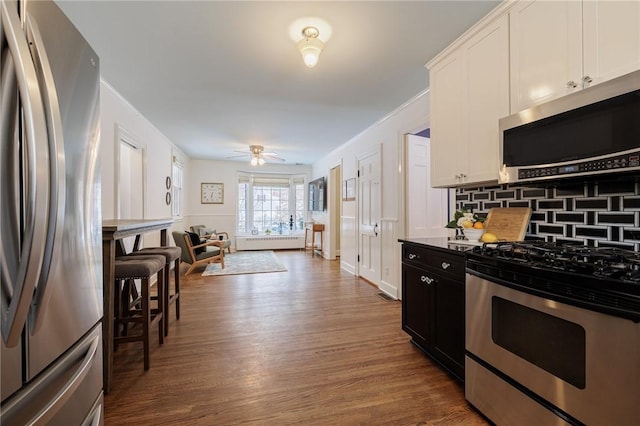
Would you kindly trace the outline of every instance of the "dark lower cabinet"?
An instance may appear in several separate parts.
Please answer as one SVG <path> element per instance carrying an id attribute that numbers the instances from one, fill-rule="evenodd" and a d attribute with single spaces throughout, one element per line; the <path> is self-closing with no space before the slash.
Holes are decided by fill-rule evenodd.
<path id="1" fill-rule="evenodd" d="M 428 272 L 409 265 L 403 264 L 402 269 L 403 284 L 402 291 L 402 324 L 403 330 L 409 334 L 417 345 L 424 349 L 429 348 L 432 332 L 433 321 L 431 318 L 433 313 L 434 291 L 434 287 Z"/>
<path id="2" fill-rule="evenodd" d="M 460 380 L 464 381 L 465 295 L 464 255 L 462 253 L 421 245 L 416 245 L 403 242 L 402 282 L 402 329 L 412 337 L 412 341 L 428 355 Z"/>

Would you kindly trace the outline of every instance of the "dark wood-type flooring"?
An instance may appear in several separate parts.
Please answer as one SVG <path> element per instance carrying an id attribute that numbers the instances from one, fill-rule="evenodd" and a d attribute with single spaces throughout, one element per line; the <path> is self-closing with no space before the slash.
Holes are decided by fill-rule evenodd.
<path id="1" fill-rule="evenodd" d="M 177 322 L 173 305 L 171 310 L 169 335 L 162 347 L 158 346 L 156 333 L 152 333 L 151 370 L 143 371 L 141 343 L 121 344 L 115 355 L 112 391 L 105 398 L 105 424 L 110 425 L 302 425 L 403 425 L 416 424 L 439 425 L 486 425 L 485 420 L 465 402 L 463 386 L 451 378 L 409 342 L 409 338 L 401 329 L 401 303 L 380 298 L 377 288 L 341 270 L 338 261 L 328 261 L 301 251 L 280 251 L 276 254 L 288 268 L 288 272 L 212 277 L 201 277 L 202 267 L 182 280 L 181 319 Z"/>

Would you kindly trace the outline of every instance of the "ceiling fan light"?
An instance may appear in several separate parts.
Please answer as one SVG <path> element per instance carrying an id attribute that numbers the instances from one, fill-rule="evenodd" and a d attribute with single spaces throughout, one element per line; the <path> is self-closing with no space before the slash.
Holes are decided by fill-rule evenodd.
<path id="1" fill-rule="evenodd" d="M 314 67 L 317 63 L 324 46 L 323 42 L 317 38 L 310 38 L 306 39 L 303 39 L 298 42 L 298 48 L 303 58 L 305 65 L 310 68 Z"/>
<path id="2" fill-rule="evenodd" d="M 258 165 L 264 165 L 265 163 L 265 162 L 264 158 L 260 157 L 257 160 Z"/>
<path id="3" fill-rule="evenodd" d="M 258 159 L 257 157 L 253 157 L 250 162 L 251 165 L 253 166 L 257 166 L 258 164 Z"/>

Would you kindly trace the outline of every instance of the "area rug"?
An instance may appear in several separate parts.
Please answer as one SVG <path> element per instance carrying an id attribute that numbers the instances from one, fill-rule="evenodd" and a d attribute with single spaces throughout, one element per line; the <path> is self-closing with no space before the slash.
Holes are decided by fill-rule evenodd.
<path id="1" fill-rule="evenodd" d="M 242 251 L 229 254 L 225 254 L 225 266 L 224 270 L 219 263 L 208 264 L 201 276 L 207 276 L 260 273 L 288 271 L 282 263 L 277 257 L 274 251 Z"/>

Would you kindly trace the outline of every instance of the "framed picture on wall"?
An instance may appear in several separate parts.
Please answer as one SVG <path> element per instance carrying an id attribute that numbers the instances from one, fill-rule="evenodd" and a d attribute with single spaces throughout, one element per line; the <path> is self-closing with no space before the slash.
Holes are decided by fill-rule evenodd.
<path id="1" fill-rule="evenodd" d="M 344 181 L 344 190 L 343 201 L 351 201 L 355 200 L 356 179 L 355 178 L 351 178 Z"/>
<path id="2" fill-rule="evenodd" d="M 223 204 L 224 200 L 224 183 L 201 183 L 201 204 Z"/>

